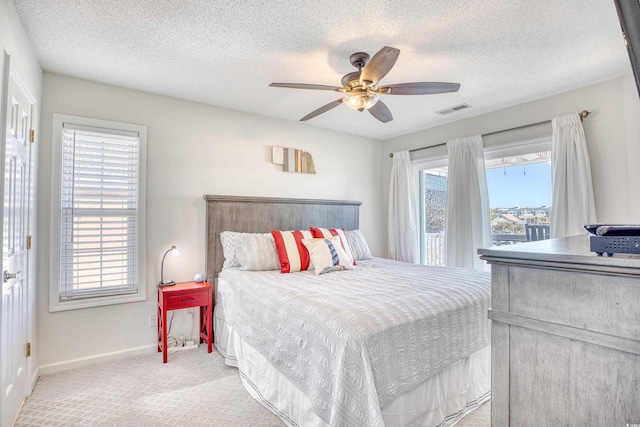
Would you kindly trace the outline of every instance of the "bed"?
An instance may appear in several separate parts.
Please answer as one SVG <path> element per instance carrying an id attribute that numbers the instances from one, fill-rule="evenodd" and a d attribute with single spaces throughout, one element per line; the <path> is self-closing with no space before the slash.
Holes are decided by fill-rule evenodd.
<path id="1" fill-rule="evenodd" d="M 278 271 L 243 271 L 237 268 L 222 268 L 224 260 L 220 236 L 223 231 L 254 233 L 314 227 L 358 229 L 360 202 L 347 201 L 205 196 L 207 203 L 207 277 L 216 281 L 214 318 L 215 344 L 227 364 L 238 367 L 243 384 L 249 393 L 288 425 L 315 426 L 337 425 L 390 426 L 420 425 L 425 426 L 453 425 L 463 416 L 487 400 L 490 394 L 489 322 L 486 315 L 490 298 L 490 278 L 488 274 L 460 269 L 418 266 L 381 259 L 360 259 L 353 270 L 316 275 L 311 271 L 282 274 Z"/>

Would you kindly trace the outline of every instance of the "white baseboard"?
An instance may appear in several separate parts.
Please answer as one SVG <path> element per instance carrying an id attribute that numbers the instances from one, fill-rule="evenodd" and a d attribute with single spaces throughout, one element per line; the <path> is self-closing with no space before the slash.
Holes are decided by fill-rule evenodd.
<path id="1" fill-rule="evenodd" d="M 78 368 L 94 364 L 114 361 L 124 359 L 143 354 L 147 354 L 157 351 L 157 344 L 153 344 L 135 348 L 85 357 L 47 365 L 40 366 L 36 375 L 42 375 L 54 373 L 70 369 Z"/>
<path id="2" fill-rule="evenodd" d="M 28 397 L 32 393 L 38 379 L 40 375 L 39 370 L 39 368 L 36 368 L 31 378 L 28 393 Z"/>

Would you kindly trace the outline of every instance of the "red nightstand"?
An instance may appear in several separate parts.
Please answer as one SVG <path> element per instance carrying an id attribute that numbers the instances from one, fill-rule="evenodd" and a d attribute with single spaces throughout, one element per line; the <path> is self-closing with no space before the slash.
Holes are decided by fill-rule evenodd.
<path id="1" fill-rule="evenodd" d="M 167 363 L 167 333 L 166 329 L 167 321 L 167 311 L 172 310 L 196 307 L 200 306 L 200 343 L 207 341 L 208 349 L 208 353 L 212 352 L 213 331 L 212 326 L 213 296 L 213 288 L 211 284 L 207 282 L 186 282 L 158 288 L 158 352 L 163 351 L 163 363 Z"/>

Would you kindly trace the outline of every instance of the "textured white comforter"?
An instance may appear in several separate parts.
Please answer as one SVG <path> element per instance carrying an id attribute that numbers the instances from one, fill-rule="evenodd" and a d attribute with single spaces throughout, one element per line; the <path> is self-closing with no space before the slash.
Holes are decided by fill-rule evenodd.
<path id="1" fill-rule="evenodd" d="M 316 276 L 311 272 L 281 274 L 277 271 L 255 272 L 226 269 L 219 274 L 218 290 L 226 319 L 246 342 L 262 354 L 284 375 L 309 397 L 317 415 L 331 425 L 383 426 L 381 410 L 396 397 L 408 391 L 452 363 L 476 352 L 489 344 L 489 324 L 487 313 L 490 303 L 490 274 L 471 270 L 421 266 L 380 259 L 359 262 L 355 270 L 342 271 Z"/>

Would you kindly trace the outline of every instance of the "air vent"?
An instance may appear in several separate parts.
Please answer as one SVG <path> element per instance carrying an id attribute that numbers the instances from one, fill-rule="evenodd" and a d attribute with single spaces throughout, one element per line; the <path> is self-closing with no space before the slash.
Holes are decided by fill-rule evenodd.
<path id="1" fill-rule="evenodd" d="M 462 104 L 451 107 L 441 110 L 435 112 L 442 115 L 443 115 L 451 113 L 468 108 L 470 108 L 470 105 L 466 104 Z"/>

